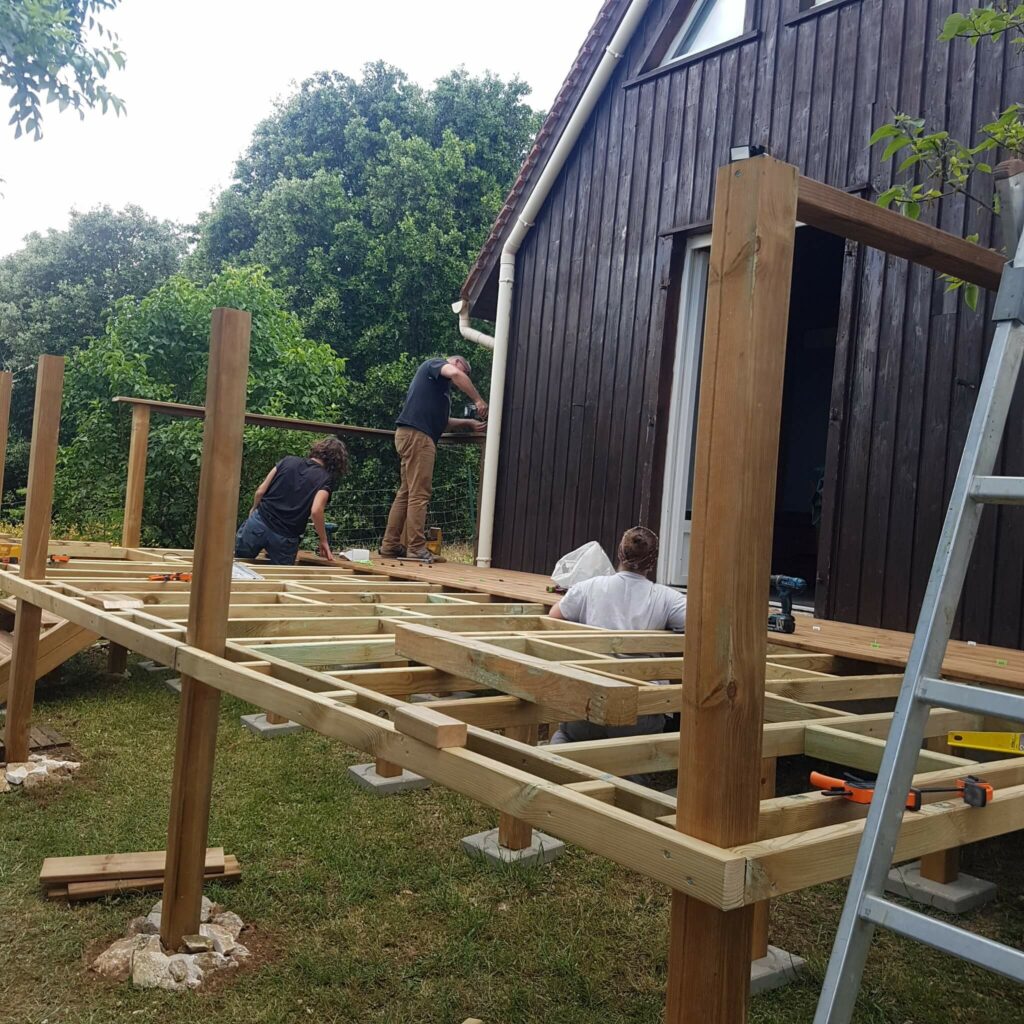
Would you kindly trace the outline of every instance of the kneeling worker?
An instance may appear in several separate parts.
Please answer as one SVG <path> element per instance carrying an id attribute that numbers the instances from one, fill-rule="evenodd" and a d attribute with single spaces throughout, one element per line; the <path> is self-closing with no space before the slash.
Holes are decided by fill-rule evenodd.
<path id="1" fill-rule="evenodd" d="M 325 529 L 324 512 L 338 478 L 348 471 L 349 462 L 347 447 L 337 437 L 328 437 L 312 445 L 308 457 L 286 456 L 271 470 L 255 492 L 251 512 L 236 534 L 235 558 L 254 559 L 264 549 L 271 564 L 294 565 L 307 521 L 312 519 L 319 541 L 319 555 L 328 560 L 333 560 Z"/>
<path id="2" fill-rule="evenodd" d="M 658 553 L 658 536 L 644 526 L 626 530 L 620 542 L 617 555 L 618 569 L 616 574 L 596 577 L 574 585 L 549 611 L 550 617 L 613 630 L 672 630 L 681 632 L 685 629 L 686 597 L 672 588 L 652 582 L 648 577 L 656 568 Z M 558 743 L 659 733 L 665 730 L 666 715 L 640 715 L 635 724 L 620 726 L 605 726 L 583 721 L 561 723 L 550 743 Z M 653 681 L 664 685 L 667 680 Z"/>
<path id="3" fill-rule="evenodd" d="M 427 509 L 432 490 L 432 480 L 437 442 L 444 431 L 485 431 L 488 408 L 470 378 L 470 364 L 461 356 L 428 359 L 419 366 L 409 387 L 404 405 L 396 421 L 395 445 L 400 459 L 400 485 L 390 510 L 385 533 L 379 552 L 382 557 L 404 557 L 428 563 L 433 559 L 426 547 L 425 529 Z M 475 404 L 479 420 L 450 418 L 450 387 L 452 383 Z"/>

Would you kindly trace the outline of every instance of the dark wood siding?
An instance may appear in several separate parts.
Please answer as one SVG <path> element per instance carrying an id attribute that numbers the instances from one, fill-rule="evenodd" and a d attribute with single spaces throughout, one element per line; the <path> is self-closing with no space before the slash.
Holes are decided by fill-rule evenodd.
<path id="1" fill-rule="evenodd" d="M 736 145 L 759 144 L 821 181 L 870 195 L 889 184 L 891 171 L 867 145 L 872 129 L 898 110 L 919 114 L 961 136 L 1024 94 L 1024 63 L 1012 51 L 936 41 L 947 14 L 971 6 L 968 0 L 847 0 L 789 24 L 798 0 L 760 0 L 753 39 L 633 83 L 669 1 L 654 3 L 518 256 L 494 551 L 496 565 L 546 572 L 566 550 L 596 538 L 611 552 L 621 530 L 640 521 L 658 527 L 661 463 L 673 454 L 659 451 L 674 338 L 672 231 L 710 219 L 714 173 Z M 913 627 L 989 342 L 985 308 L 973 312 L 931 272 L 874 251 L 848 248 L 827 468 L 819 608 L 832 617 L 901 629 Z M 957 627 L 962 636 L 1021 647 L 1024 600 L 1024 513 L 987 511 Z M 955 198 L 924 214 L 950 232 L 991 237 L 990 217 L 981 206 Z M 1003 460 L 1005 471 L 1024 473 L 1024 404 L 1018 396 Z"/>

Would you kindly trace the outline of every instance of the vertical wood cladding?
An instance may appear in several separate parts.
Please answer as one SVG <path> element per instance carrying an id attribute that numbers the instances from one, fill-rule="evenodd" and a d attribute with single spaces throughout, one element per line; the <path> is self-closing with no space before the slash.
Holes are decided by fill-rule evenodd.
<path id="1" fill-rule="evenodd" d="M 1024 64 L 1011 49 L 936 41 L 947 14 L 970 7 L 970 0 L 845 0 L 791 23 L 798 0 L 760 0 L 752 38 L 634 82 L 669 0 L 653 4 L 518 256 L 495 535 L 496 565 L 548 573 L 559 555 L 594 538 L 611 552 L 623 528 L 643 522 L 657 528 L 660 509 L 659 431 L 663 428 L 674 331 L 672 268 L 679 268 L 671 231 L 710 219 L 714 173 L 735 145 L 759 145 L 813 177 L 840 188 L 880 190 L 888 185 L 892 171 L 868 145 L 870 133 L 897 110 L 920 115 L 966 140 L 974 126 L 1024 95 Z M 990 339 L 987 306 L 974 313 L 931 272 L 869 249 L 848 249 L 833 396 L 825 498 L 820 611 L 832 617 L 904 630 L 914 625 Z M 966 637 L 1016 647 L 1024 642 L 1024 512 L 987 509 L 956 629 Z M 991 220 L 985 208 L 956 197 L 923 215 L 946 230 L 991 239 Z M 1002 461 L 1005 472 L 1024 474 L 1024 402 L 1018 394 Z"/>

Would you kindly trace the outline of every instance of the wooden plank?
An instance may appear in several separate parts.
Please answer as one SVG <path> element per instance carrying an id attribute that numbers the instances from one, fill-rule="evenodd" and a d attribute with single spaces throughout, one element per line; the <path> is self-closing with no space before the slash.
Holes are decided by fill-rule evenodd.
<path id="1" fill-rule="evenodd" d="M 148 444 L 150 421 L 150 405 L 136 404 L 132 406 L 132 415 L 128 462 L 126 492 L 122 532 L 122 545 L 127 548 L 138 547 L 141 542 L 141 527 L 148 453 Z"/>
<path id="2" fill-rule="evenodd" d="M 1002 255 L 920 221 L 913 221 L 898 213 L 807 177 L 799 177 L 796 218 L 805 223 L 992 290 L 998 289 L 1005 260 Z"/>
<path id="3" fill-rule="evenodd" d="M 2 370 L 0 374 L 0 504 L 2 504 L 4 474 L 8 441 L 9 425 L 13 380 L 13 373 L 9 370 Z"/>
<path id="4" fill-rule="evenodd" d="M 161 850 L 143 852 L 77 856 L 51 857 L 44 859 L 38 879 L 43 886 L 110 879 L 125 879 L 165 874 L 166 852 Z M 225 866 L 225 850 L 221 847 L 206 849 L 204 859 L 204 871 L 211 873 L 223 873 Z"/>
<path id="5" fill-rule="evenodd" d="M 230 599 L 235 527 L 239 494 L 251 322 L 250 313 L 218 307 L 212 314 L 203 447 L 198 494 L 197 522 L 187 637 L 189 645 L 216 655 L 224 654 L 226 639 L 227 615 Z M 177 950 L 184 935 L 198 932 L 203 882 L 203 856 L 207 843 L 220 692 L 183 672 L 168 833 L 166 885 L 160 935 L 166 949 Z"/>
<path id="6" fill-rule="evenodd" d="M 54 894 L 72 901 L 102 898 L 121 894 L 127 892 L 146 892 L 161 891 L 164 886 L 164 879 L 162 875 L 127 879 L 123 878 L 89 882 L 73 882 L 63 886 L 51 887 L 47 889 L 47 896 Z M 236 857 L 230 855 L 225 857 L 224 868 L 220 873 L 205 872 L 204 881 L 222 883 L 235 880 L 241 877 L 241 869 Z"/>
<path id="7" fill-rule="evenodd" d="M 465 723 L 451 717 L 422 704 L 411 704 L 396 708 L 392 716 L 396 729 L 402 733 L 438 749 L 466 746 L 467 728 Z"/>
<path id="8" fill-rule="evenodd" d="M 706 841 L 728 847 L 756 837 L 758 824 L 766 648 L 764 582 L 770 572 L 771 540 L 797 200 L 797 169 L 766 157 L 721 167 L 717 179 L 698 423 L 686 645 L 686 681 L 681 719 L 678 830 Z M 744 1021 L 748 1003 L 753 910 L 727 914 L 677 890 L 672 897 L 666 1023 Z M 743 758 L 723 758 L 723 750 L 743 750 Z"/>
<path id="9" fill-rule="evenodd" d="M 26 580 L 42 579 L 45 575 L 60 424 L 64 366 L 64 357 L 42 355 L 38 362 L 25 512 L 19 575 Z M 27 760 L 29 749 L 29 736 L 39 653 L 42 608 L 19 599 L 17 605 L 8 682 L 5 746 L 7 759 L 15 763 Z"/>
<path id="10" fill-rule="evenodd" d="M 251 413 L 244 413 L 244 424 L 280 429 L 333 435 L 348 434 L 365 437 L 394 437 L 394 431 L 377 428 L 365 427 Z M 142 408 L 163 415 L 180 418 L 205 419 L 209 403 L 206 407 L 127 396 L 116 396 L 111 401 L 130 405 L 133 409 Z M 480 443 L 481 439 L 468 434 L 443 434 L 441 443 Z"/>
<path id="11" fill-rule="evenodd" d="M 864 827 L 864 820 L 857 820 L 794 835 L 733 847 L 733 853 L 741 853 L 748 858 L 747 899 L 752 902 L 843 877 L 851 872 Z M 996 790 L 994 798 L 982 812 L 961 802 L 948 801 L 926 804 L 920 811 L 904 813 L 893 862 L 909 860 L 933 852 L 1018 830 L 1024 820 L 1024 785 Z"/>
<path id="12" fill-rule="evenodd" d="M 437 629 L 396 621 L 391 624 L 394 631 L 396 654 L 465 677 L 533 703 L 541 703 L 573 719 L 615 725 L 635 722 L 637 714 L 637 687 L 629 683 L 622 683 L 528 655 L 509 651 L 478 640 L 463 640 Z"/>

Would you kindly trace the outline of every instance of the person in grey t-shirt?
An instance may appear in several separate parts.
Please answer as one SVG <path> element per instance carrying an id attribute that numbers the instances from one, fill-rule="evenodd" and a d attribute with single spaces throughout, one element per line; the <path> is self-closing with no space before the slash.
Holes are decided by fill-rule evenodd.
<path id="1" fill-rule="evenodd" d="M 652 582 L 648 577 L 656 567 L 658 552 L 658 536 L 645 527 L 634 527 L 624 533 L 618 549 L 618 570 L 616 574 L 596 577 L 575 585 L 549 610 L 550 617 L 614 630 L 673 630 L 681 633 L 685 629 L 686 595 L 669 587 Z M 562 723 L 551 739 L 552 744 L 606 738 L 652 734 L 664 731 L 666 715 L 641 715 L 634 724 L 622 726 L 606 726 L 584 721 Z"/>

